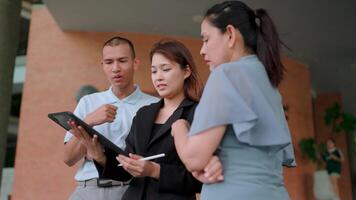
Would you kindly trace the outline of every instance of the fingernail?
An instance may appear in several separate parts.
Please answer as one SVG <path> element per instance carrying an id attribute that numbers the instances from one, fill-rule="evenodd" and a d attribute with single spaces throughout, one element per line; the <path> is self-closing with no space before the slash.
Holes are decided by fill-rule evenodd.
<path id="1" fill-rule="evenodd" d="M 204 177 L 206 177 L 206 178 L 210 176 L 210 174 L 208 173 L 204 173 Z"/>
<path id="2" fill-rule="evenodd" d="M 224 179 L 222 175 L 221 174 L 218 178 L 219 180 L 223 180 Z"/>

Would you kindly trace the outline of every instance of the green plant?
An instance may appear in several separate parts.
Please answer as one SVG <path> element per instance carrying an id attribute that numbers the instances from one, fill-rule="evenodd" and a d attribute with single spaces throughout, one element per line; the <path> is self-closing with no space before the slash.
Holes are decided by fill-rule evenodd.
<path id="1" fill-rule="evenodd" d="M 302 154 L 303 154 L 310 160 L 314 162 L 316 162 L 317 158 L 316 147 L 316 143 L 314 138 L 304 138 L 299 141 L 299 146 L 301 150 Z"/>
<path id="2" fill-rule="evenodd" d="M 326 125 L 328 125 L 332 127 L 333 133 L 335 135 L 343 132 L 348 134 L 353 133 L 356 129 L 356 119 L 352 114 L 344 112 L 341 110 L 341 106 L 337 103 L 335 102 L 332 106 L 326 109 L 325 114 L 324 120 Z"/>
<path id="3" fill-rule="evenodd" d="M 332 132 L 333 138 L 336 134 L 345 133 L 349 134 L 354 132 L 356 129 L 356 118 L 352 114 L 341 111 L 341 106 L 335 102 L 332 106 L 326 109 L 324 118 L 325 124 L 332 127 Z M 306 156 L 306 157 L 317 165 L 317 169 L 322 167 L 322 163 L 321 156 L 326 152 L 326 147 L 325 143 L 317 144 L 314 138 L 304 138 L 299 141 L 299 147 L 301 150 L 302 154 Z M 356 137 L 355 140 L 356 143 Z"/>
<path id="4" fill-rule="evenodd" d="M 326 151 L 326 147 L 324 143 L 317 144 L 315 140 L 316 139 L 309 137 L 311 138 L 304 138 L 299 141 L 299 148 L 300 148 L 303 155 L 304 155 L 316 165 L 316 168 L 317 170 L 324 169 L 324 164 L 321 157 L 325 152 Z"/>
<path id="5" fill-rule="evenodd" d="M 334 138 L 338 134 L 342 133 L 346 133 L 348 134 L 353 133 L 356 129 L 356 118 L 351 114 L 342 111 L 339 104 L 335 102 L 332 106 L 326 109 L 324 118 L 325 124 L 332 127 L 332 134 Z M 317 144 L 314 138 L 304 138 L 299 141 L 299 146 L 302 152 L 306 157 L 317 165 L 317 168 L 322 168 L 322 163 L 321 156 L 326 150 L 326 145 L 323 143 Z M 356 137 L 355 140 L 356 142 Z"/>

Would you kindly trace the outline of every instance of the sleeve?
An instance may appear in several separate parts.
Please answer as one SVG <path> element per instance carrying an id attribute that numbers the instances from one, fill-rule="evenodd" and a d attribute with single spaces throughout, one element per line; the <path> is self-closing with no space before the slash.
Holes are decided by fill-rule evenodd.
<path id="1" fill-rule="evenodd" d="M 86 100 L 85 101 L 86 97 L 85 96 L 81 98 L 76 107 L 73 113 L 75 114 L 73 115 L 75 115 L 81 119 L 84 119 L 86 116 L 87 115 L 86 110 L 86 102 L 85 104 Z M 64 144 L 68 142 L 73 136 L 69 131 L 67 131 L 65 136 L 64 139 Z"/>
<path id="2" fill-rule="evenodd" d="M 196 193 L 200 193 L 201 191 L 202 184 L 192 176 L 192 174 L 188 171 L 186 169 L 183 165 L 160 164 L 161 168 L 160 172 L 159 187 L 159 191 L 161 192 L 168 193 L 189 194 Z"/>
<path id="3" fill-rule="evenodd" d="M 132 175 L 130 174 L 121 167 L 118 167 L 119 163 L 116 159 L 117 153 L 108 148 L 105 148 L 105 154 L 107 159 L 105 167 L 101 166 L 100 164 L 95 161 L 94 162 L 95 166 L 97 169 L 100 178 L 112 179 L 114 180 L 123 181 L 127 181 L 132 178 Z M 134 117 L 133 120 L 132 124 L 131 129 L 126 139 L 126 146 L 125 151 L 128 152 L 132 153 L 136 153 L 136 151 L 134 145 L 134 139 L 136 123 L 136 117 Z"/>
<path id="4" fill-rule="evenodd" d="M 296 167 L 297 164 L 296 163 L 295 158 L 294 151 L 292 143 L 291 143 L 286 146 L 287 147 L 282 148 L 282 151 L 283 155 L 281 159 L 282 163 L 283 166 L 290 167 Z"/>
<path id="5" fill-rule="evenodd" d="M 196 110 L 189 135 L 191 136 L 199 134 L 208 129 L 218 126 L 231 124 L 237 139 L 242 142 L 254 146 L 273 146 L 279 149 L 283 165 L 290 166 L 295 166 L 294 152 L 291 140 L 289 129 L 285 117 L 281 102 L 281 98 L 277 89 L 273 88 L 270 84 L 267 75 L 258 68 L 254 69 L 249 66 L 231 66 L 223 65 L 213 71 L 209 77 L 199 104 Z M 243 67 L 251 68 L 246 71 Z"/>
<path id="6" fill-rule="evenodd" d="M 255 124 L 257 120 L 257 115 L 247 104 L 245 100 L 224 74 L 222 70 L 215 69 L 209 77 L 202 96 L 195 113 L 193 123 L 190 131 L 190 135 L 198 134 L 203 131 L 220 125 L 234 124 L 234 129 L 235 133 L 238 137 L 252 128 Z"/>

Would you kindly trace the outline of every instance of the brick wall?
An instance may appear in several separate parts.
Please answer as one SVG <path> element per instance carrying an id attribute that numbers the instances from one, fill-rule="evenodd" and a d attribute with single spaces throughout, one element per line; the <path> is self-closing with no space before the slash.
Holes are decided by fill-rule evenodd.
<path id="1" fill-rule="evenodd" d="M 325 125 L 324 120 L 325 113 L 325 109 L 331 106 L 336 102 L 342 105 L 342 98 L 340 93 L 333 92 L 335 93 L 321 93 L 316 96 L 318 97 L 314 99 L 315 126 L 316 141 L 319 143 L 325 143 L 328 138 L 332 136 L 332 131 L 331 127 Z M 352 191 L 350 169 L 350 163 L 348 155 L 348 151 L 347 147 L 348 147 L 346 134 L 341 134 L 336 137 L 336 146 L 341 149 L 344 155 L 345 160 L 342 164 L 342 169 L 341 176 L 339 180 L 339 185 L 340 195 L 342 200 L 352 200 Z"/>

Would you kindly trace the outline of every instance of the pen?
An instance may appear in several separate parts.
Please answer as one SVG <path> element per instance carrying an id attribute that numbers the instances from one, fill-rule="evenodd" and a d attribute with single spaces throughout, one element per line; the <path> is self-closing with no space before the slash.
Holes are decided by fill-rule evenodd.
<path id="1" fill-rule="evenodd" d="M 139 160 L 143 161 L 156 159 L 157 158 L 163 157 L 166 155 L 163 153 L 155 155 L 147 157 L 146 157 L 139 159 Z M 122 164 L 117 165 L 120 166 L 122 166 Z"/>

